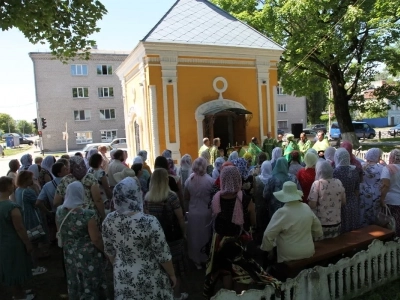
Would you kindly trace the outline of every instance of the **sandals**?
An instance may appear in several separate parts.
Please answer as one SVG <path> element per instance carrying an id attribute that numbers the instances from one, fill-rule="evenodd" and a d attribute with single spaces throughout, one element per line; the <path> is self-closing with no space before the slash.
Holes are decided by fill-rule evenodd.
<path id="1" fill-rule="evenodd" d="M 34 269 L 32 269 L 32 275 L 34 276 L 43 274 L 47 272 L 47 269 L 43 267 L 38 267 Z"/>

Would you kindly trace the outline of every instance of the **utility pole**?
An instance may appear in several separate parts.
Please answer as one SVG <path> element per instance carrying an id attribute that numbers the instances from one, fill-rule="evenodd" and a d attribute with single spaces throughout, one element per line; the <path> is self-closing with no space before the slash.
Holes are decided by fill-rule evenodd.
<path id="1" fill-rule="evenodd" d="M 65 135 L 66 151 L 67 155 L 68 153 L 68 132 L 67 121 L 65 124 L 66 128 Z"/>

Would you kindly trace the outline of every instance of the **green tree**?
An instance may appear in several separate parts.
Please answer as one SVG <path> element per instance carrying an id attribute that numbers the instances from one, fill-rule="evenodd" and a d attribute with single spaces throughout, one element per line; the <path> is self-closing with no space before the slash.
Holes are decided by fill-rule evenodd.
<path id="1" fill-rule="evenodd" d="M 16 123 L 14 119 L 9 115 L 4 113 L 0 113 L 0 128 L 3 132 L 8 133 L 15 133 L 16 129 Z"/>
<path id="2" fill-rule="evenodd" d="M 100 30 L 96 25 L 99 20 L 108 12 L 100 1 L 84 0 L 58 0 L 54 1 L 44 0 L 32 0 L 28 1 L 12 0 L 7 1 L 0 1 L 0 28 L 4 31 L 12 28 L 16 28 L 20 30 L 30 42 L 34 44 L 39 43 L 43 44 L 48 43 L 53 54 L 60 58 L 64 59 L 75 57 L 78 51 L 82 51 L 88 57 L 89 53 L 88 50 L 95 44 L 94 40 L 89 39 L 90 35 Z"/>
<path id="3" fill-rule="evenodd" d="M 307 115 L 309 123 L 316 124 L 314 123 L 319 123 L 322 112 L 324 113 L 328 98 L 325 91 L 321 90 L 322 91 L 317 91 L 313 92 L 310 96 L 307 96 Z"/>
<path id="4" fill-rule="evenodd" d="M 328 81 L 333 95 L 334 111 L 342 133 L 343 138 L 358 144 L 352 124 L 350 110 L 355 108 L 361 111 L 381 111 L 387 109 L 388 105 L 382 99 L 387 98 L 394 104 L 399 104 L 399 86 L 385 86 L 375 90 L 376 102 L 364 104 L 363 91 L 367 89 L 376 74 L 379 63 L 385 63 L 390 73 L 394 73 L 400 69 L 400 52 L 394 44 L 400 37 L 400 12 L 398 2 L 390 0 L 327 0 L 323 1 L 307 0 L 213 0 L 216 4 L 273 39 L 285 47 L 279 66 L 281 82 L 286 92 L 293 92 L 297 95 L 307 95 L 310 91 L 306 88 L 312 88 L 312 84 L 303 84 L 310 81 L 315 76 Z"/>
<path id="5" fill-rule="evenodd" d="M 17 122 L 17 127 L 20 133 L 26 134 L 30 134 L 33 133 L 33 127 L 32 123 L 30 123 L 25 120 L 21 120 Z"/>

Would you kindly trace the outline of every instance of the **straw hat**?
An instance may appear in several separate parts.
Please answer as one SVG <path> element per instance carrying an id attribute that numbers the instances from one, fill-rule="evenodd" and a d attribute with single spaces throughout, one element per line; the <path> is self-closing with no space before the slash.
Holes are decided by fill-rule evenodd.
<path id="1" fill-rule="evenodd" d="M 293 182 L 292 181 L 288 181 L 283 184 L 283 188 L 281 191 L 275 192 L 273 193 L 276 198 L 277 199 L 281 202 L 285 203 L 289 202 L 302 200 L 303 192 L 297 189 L 297 185 Z"/>
<path id="2" fill-rule="evenodd" d="M 118 172 L 114 174 L 114 179 L 117 181 L 115 182 L 119 182 L 128 177 L 134 177 L 136 176 L 135 171 L 129 168 L 125 168 L 122 172 Z"/>

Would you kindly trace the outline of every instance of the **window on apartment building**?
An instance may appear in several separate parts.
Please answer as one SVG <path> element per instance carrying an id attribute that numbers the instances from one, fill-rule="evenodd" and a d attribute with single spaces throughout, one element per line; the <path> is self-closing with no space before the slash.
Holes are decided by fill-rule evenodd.
<path id="1" fill-rule="evenodd" d="M 100 109 L 100 119 L 102 120 L 106 120 L 115 119 L 115 109 Z"/>
<path id="2" fill-rule="evenodd" d="M 278 128 L 281 129 L 288 128 L 288 121 L 286 120 L 278 120 Z"/>
<path id="3" fill-rule="evenodd" d="M 278 112 L 287 112 L 287 104 L 278 104 Z"/>
<path id="4" fill-rule="evenodd" d="M 74 98 L 88 98 L 88 88 L 84 87 L 74 87 L 76 88 L 72 88 L 72 94 Z"/>
<path id="5" fill-rule="evenodd" d="M 80 132 L 75 132 L 76 142 L 76 144 L 84 144 L 93 143 L 92 132 L 93 131 L 78 131 Z"/>
<path id="6" fill-rule="evenodd" d="M 90 110 L 74 110 L 74 120 L 77 121 L 81 121 L 90 120 L 91 118 L 91 114 Z"/>
<path id="7" fill-rule="evenodd" d="M 117 130 L 102 130 L 100 131 L 101 135 L 101 142 L 110 142 L 117 138 Z"/>
<path id="8" fill-rule="evenodd" d="M 107 98 L 114 97 L 113 88 L 114 87 L 100 87 L 102 88 L 98 88 L 98 96 L 101 98 Z"/>
<path id="9" fill-rule="evenodd" d="M 97 74 L 100 75 L 112 75 L 112 65 L 97 65 Z"/>
<path id="10" fill-rule="evenodd" d="M 281 86 L 277 86 L 277 94 L 280 95 L 285 95 L 285 93 L 282 87 Z"/>
<path id="11" fill-rule="evenodd" d="M 87 76 L 88 74 L 88 69 L 87 65 L 83 64 L 74 64 L 72 65 L 71 66 L 71 75 L 74 76 Z"/>

